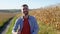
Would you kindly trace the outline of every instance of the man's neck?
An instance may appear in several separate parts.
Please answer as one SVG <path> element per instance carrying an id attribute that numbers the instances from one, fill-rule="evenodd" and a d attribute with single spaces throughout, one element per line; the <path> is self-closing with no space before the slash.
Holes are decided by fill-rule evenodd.
<path id="1" fill-rule="evenodd" d="M 28 15 L 25 15 L 24 18 L 28 18 Z"/>

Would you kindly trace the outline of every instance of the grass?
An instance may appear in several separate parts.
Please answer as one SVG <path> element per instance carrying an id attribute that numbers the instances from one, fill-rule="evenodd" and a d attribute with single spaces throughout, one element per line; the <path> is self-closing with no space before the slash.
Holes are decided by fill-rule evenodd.
<path id="1" fill-rule="evenodd" d="M 12 19 L 12 23 L 11 23 L 9 28 L 6 34 L 12 34 L 12 30 L 15 23 L 15 21 L 17 17 L 15 17 Z"/>
<path id="2" fill-rule="evenodd" d="M 0 22 L 0 26 L 4 26 L 2 25 L 7 21 L 9 20 L 7 19 L 4 20 Z"/>
<path id="3" fill-rule="evenodd" d="M 12 13 L 6 13 L 0 12 L 0 27 L 4 25 L 3 24 L 7 21 L 12 17 L 16 15 Z"/>
<path id="4" fill-rule="evenodd" d="M 39 26 L 39 30 L 38 34 L 56 34 L 56 30 L 53 30 L 55 29 L 51 26 L 47 25 L 44 23 L 40 21 L 38 21 Z"/>

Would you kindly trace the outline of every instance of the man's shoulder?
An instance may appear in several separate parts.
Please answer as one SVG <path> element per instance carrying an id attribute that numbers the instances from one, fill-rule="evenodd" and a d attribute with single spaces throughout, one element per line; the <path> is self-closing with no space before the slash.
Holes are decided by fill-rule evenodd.
<path id="1" fill-rule="evenodd" d="M 23 18 L 19 17 L 15 20 L 19 21 Z"/>
<path id="2" fill-rule="evenodd" d="M 31 18 L 35 18 L 35 16 L 28 16 Z"/>
<path id="3" fill-rule="evenodd" d="M 35 16 L 29 16 L 29 19 L 34 20 L 36 20 Z"/>

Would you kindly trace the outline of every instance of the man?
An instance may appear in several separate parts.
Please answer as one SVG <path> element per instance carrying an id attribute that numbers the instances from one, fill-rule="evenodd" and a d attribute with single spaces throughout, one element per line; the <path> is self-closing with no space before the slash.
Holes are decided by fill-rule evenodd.
<path id="1" fill-rule="evenodd" d="M 17 30 L 19 28 L 19 31 L 18 32 L 19 34 L 38 34 L 38 25 L 36 20 L 35 17 L 29 15 L 29 8 L 28 8 L 28 5 L 25 4 L 23 5 L 22 5 L 22 12 L 24 14 L 21 18 L 19 18 L 16 20 L 16 24 L 15 24 L 12 32 L 15 32 L 13 34 L 17 34 Z M 20 27 L 20 28 L 19 28 Z"/>

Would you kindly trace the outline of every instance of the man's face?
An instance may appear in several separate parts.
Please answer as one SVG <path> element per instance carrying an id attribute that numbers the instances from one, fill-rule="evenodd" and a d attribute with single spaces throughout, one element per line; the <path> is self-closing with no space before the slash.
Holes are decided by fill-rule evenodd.
<path id="1" fill-rule="evenodd" d="M 28 12 L 29 10 L 27 6 L 24 6 L 23 9 L 23 13 L 24 15 L 28 15 Z"/>

